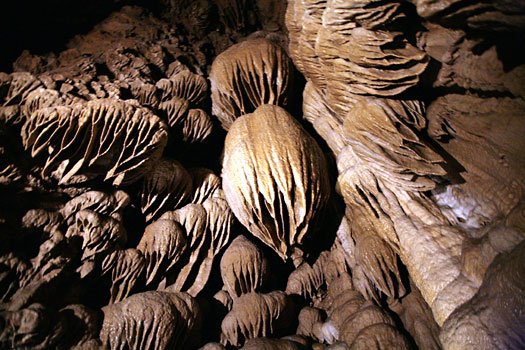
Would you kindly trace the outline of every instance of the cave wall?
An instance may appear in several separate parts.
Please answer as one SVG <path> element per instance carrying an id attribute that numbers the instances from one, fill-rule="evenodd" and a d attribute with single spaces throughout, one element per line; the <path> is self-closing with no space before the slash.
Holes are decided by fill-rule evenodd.
<path id="1" fill-rule="evenodd" d="M 525 124 L 525 63 L 519 54 L 523 49 L 525 8 L 519 1 L 479 2 L 419 0 L 399 1 L 290 0 L 286 1 L 161 0 L 153 2 L 127 1 L 68 3 L 62 1 L 2 4 L 0 10 L 4 49 L 0 68 L 0 204 L 0 348 L 113 349 L 124 348 L 285 349 L 518 349 L 525 346 L 523 300 Z"/>

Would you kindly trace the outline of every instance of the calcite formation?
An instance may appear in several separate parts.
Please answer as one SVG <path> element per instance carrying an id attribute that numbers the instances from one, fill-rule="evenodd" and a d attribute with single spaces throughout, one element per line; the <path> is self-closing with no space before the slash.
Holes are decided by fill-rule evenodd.
<path id="1" fill-rule="evenodd" d="M 167 127 L 160 118 L 143 108 L 137 108 L 126 102 L 101 99 L 70 107 L 64 106 L 41 108 L 31 115 L 23 125 L 21 133 L 23 146 L 31 152 L 31 156 L 36 157 L 43 152 L 48 153 L 46 162 L 42 170 L 42 176 L 48 175 L 51 171 L 58 170 L 59 183 L 65 183 L 79 172 L 102 173 L 106 180 L 112 180 L 114 185 L 130 183 L 143 176 L 160 157 L 167 142 Z"/>
<path id="2" fill-rule="evenodd" d="M 188 171 L 177 161 L 169 158 L 165 158 L 159 160 L 151 170 L 144 177 L 141 195 L 141 210 L 146 216 L 146 220 L 149 221 L 159 216 L 167 210 L 180 207 L 188 203 L 192 194 L 193 183 Z"/>
<path id="3" fill-rule="evenodd" d="M 244 236 L 240 235 L 235 239 L 225 251 L 220 263 L 221 271 L 221 276 L 226 290 L 231 297 L 235 298 L 245 294 L 259 290 L 263 285 L 268 273 L 268 264 L 262 252 Z"/>
<path id="4" fill-rule="evenodd" d="M 236 119 L 243 115 L 251 113 L 264 104 L 273 104 L 283 107 L 287 105 L 293 72 L 290 59 L 286 54 L 283 48 L 265 38 L 257 38 L 242 42 L 229 48 L 215 59 L 211 68 L 210 75 L 213 105 L 213 112 L 219 119 L 223 127 L 228 130 Z"/>
<path id="5" fill-rule="evenodd" d="M 283 332 L 292 324 L 291 319 L 295 318 L 293 303 L 283 291 L 275 291 L 268 294 L 248 293 L 236 299 L 233 304 L 232 309 L 225 317 L 221 324 L 222 332 L 222 342 L 225 344 L 229 343 L 237 347 L 246 340 L 263 336 L 263 337 L 276 332 Z"/>
<path id="6" fill-rule="evenodd" d="M 460 124 L 452 125 L 458 116 L 454 109 L 466 108 L 472 117 L 465 117 L 461 123 L 483 123 L 484 106 L 490 98 L 477 97 L 475 93 L 454 96 L 456 102 L 443 105 L 453 96 L 434 99 L 426 114 L 423 101 L 408 100 L 393 80 L 384 85 L 384 89 L 366 92 L 377 97 L 361 96 L 370 83 L 366 80 L 347 80 L 344 88 L 334 91 L 335 84 L 328 84 L 325 75 L 337 70 L 323 70 L 323 53 L 333 51 L 334 62 L 358 64 L 368 59 L 379 57 L 370 48 L 363 58 L 347 56 L 360 50 L 359 39 L 368 31 L 377 36 L 405 16 L 399 3 L 367 2 L 320 2 L 294 1 L 288 9 L 287 18 L 290 27 L 292 59 L 309 80 L 303 95 L 305 116 L 325 139 L 337 157 L 339 172 L 339 189 L 345 200 L 352 242 L 346 237 L 341 238 L 345 246 L 356 250 L 356 260 L 365 251 L 357 246 L 360 239 L 375 232 L 379 237 L 373 253 L 382 257 L 378 261 L 392 261 L 390 247 L 382 253 L 378 248 L 386 242 L 400 257 L 441 325 L 453 310 L 472 297 L 483 279 L 482 275 L 499 249 L 484 240 L 497 232 L 509 249 L 521 241 L 516 235 L 523 217 L 502 226 L 501 217 L 514 218 L 511 208 L 521 201 L 523 175 L 513 174 L 493 184 L 490 190 L 484 188 L 498 172 L 487 169 L 491 161 L 499 162 L 504 172 L 518 170 L 523 163 L 519 160 L 506 161 L 520 153 L 512 151 L 496 140 L 502 136 L 515 146 L 522 142 L 513 136 L 517 127 L 497 131 L 487 125 L 469 128 L 481 133 L 475 139 L 492 145 L 472 147 L 472 141 L 459 141 Z M 489 61 L 490 47 L 483 55 L 466 49 L 469 31 L 447 28 L 452 24 L 439 15 L 451 18 L 464 16 L 473 21 L 498 17 L 508 28 L 513 26 L 507 16 L 499 16 L 501 10 L 476 5 L 480 14 L 470 15 L 465 6 L 446 2 L 418 2 L 417 11 L 430 21 L 421 35 L 420 47 L 445 65 L 438 73 L 437 87 L 445 84 L 444 76 L 448 74 L 447 86 L 460 86 L 483 90 L 508 89 L 497 83 L 498 75 L 496 57 Z M 398 56 L 385 57 L 380 63 L 390 60 L 392 73 L 407 74 L 405 82 L 419 83 L 409 78 L 417 64 L 404 65 Z M 350 45 L 337 46 L 327 38 L 318 40 L 323 31 L 334 31 L 356 42 Z M 404 38 L 399 43 L 407 43 L 398 53 L 408 59 L 421 59 L 421 63 L 428 63 L 425 53 L 409 46 Z M 390 276 L 392 268 L 381 264 L 378 272 L 364 271 L 364 277 Z M 508 104 L 497 113 L 511 119 L 515 109 Z M 371 280 L 374 286 L 388 295 L 392 294 L 381 280 Z M 308 41 L 310 24 L 317 27 L 318 38 Z M 374 263 L 357 263 L 356 272 L 373 268 Z M 367 74 L 375 73 L 375 64 L 368 64 Z M 466 50 L 464 55 L 453 50 L 459 46 Z M 442 118 L 439 127 L 433 120 L 438 115 Z M 473 159 L 479 159 L 484 165 L 471 164 Z M 478 157 L 472 155 L 472 149 L 479 150 Z M 512 103 L 521 103 L 520 98 L 512 98 Z M 499 156 L 488 154 L 497 148 Z M 390 71 L 378 78 L 389 78 Z M 468 148 L 469 156 L 461 157 Z M 489 200 L 490 196 L 501 196 L 497 199 Z M 317 51 L 325 46 L 331 50 Z M 387 114 L 401 119 L 395 121 Z M 430 138 L 426 136 L 427 122 Z M 432 191 L 429 197 L 423 191 Z M 458 147 L 452 150 L 449 143 Z M 389 99 L 381 96 L 397 96 Z"/>
<path id="7" fill-rule="evenodd" d="M 0 82 L 0 349 L 303 350 L 400 350 L 525 349 L 525 244 L 525 137 L 525 63 L 523 59 L 525 6 L 520 1 L 400 0 L 155 0 L 150 2 L 95 1 L 78 10 L 63 2 L 44 2 L 0 4 L 2 43 Z"/>
<path id="8" fill-rule="evenodd" d="M 315 223 L 325 207 L 330 195 L 329 181 L 326 171 L 326 164 L 323 153 L 314 139 L 309 136 L 295 119 L 281 107 L 270 105 L 262 105 L 252 113 L 242 116 L 232 124 L 225 141 L 225 153 L 223 163 L 223 187 L 227 201 L 238 219 L 249 231 L 274 250 L 284 259 L 291 256 L 300 258 L 294 248 L 299 249 L 310 230 L 311 222 Z"/>
<path id="9" fill-rule="evenodd" d="M 109 305 L 103 308 L 104 318 L 100 335 L 103 346 L 113 349 L 140 348 L 150 349 L 177 347 L 183 347 L 187 341 L 191 343 L 194 339 L 188 339 L 197 332 L 201 325 L 200 311 L 195 300 L 185 293 L 166 293 L 151 291 L 136 294 L 119 303 Z"/>

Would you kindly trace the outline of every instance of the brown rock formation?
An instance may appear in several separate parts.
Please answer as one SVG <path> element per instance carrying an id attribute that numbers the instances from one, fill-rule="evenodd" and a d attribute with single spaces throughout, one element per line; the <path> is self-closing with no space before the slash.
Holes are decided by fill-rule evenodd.
<path id="1" fill-rule="evenodd" d="M 522 349 L 524 318 L 525 152 L 525 63 L 523 59 L 525 6 L 518 1 L 391 0 L 156 0 L 128 7 L 129 0 L 93 1 L 78 9 L 62 1 L 0 4 L 0 36 L 3 40 L 0 74 L 0 349 L 225 349 L 353 350 L 360 349 Z"/>

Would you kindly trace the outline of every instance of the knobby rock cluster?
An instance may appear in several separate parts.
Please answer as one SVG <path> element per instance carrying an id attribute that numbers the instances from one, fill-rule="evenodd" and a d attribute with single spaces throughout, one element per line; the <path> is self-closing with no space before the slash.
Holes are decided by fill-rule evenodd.
<path id="1" fill-rule="evenodd" d="M 81 16 L 66 5 L 55 8 L 63 20 L 66 42 L 43 50 L 30 43 L 0 75 L 0 349 L 153 350 L 170 349 L 233 350 L 437 349 L 520 349 L 525 347 L 525 204 L 525 121 L 525 63 L 517 52 L 525 46 L 525 6 L 518 1 L 472 3 L 458 0 L 241 0 L 155 1 L 148 3 L 109 1 L 98 12 L 87 7 Z M 67 20 L 89 22 L 89 30 L 68 27 Z M 27 18 L 39 23 L 37 6 L 28 10 Z"/>

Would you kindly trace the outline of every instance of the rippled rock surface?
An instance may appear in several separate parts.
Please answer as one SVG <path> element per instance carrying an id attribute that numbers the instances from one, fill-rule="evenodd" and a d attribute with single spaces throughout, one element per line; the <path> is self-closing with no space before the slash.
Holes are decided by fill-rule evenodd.
<path id="1" fill-rule="evenodd" d="M 285 349 L 291 350 L 370 349 L 516 349 L 524 347 L 524 246 L 525 63 L 523 59 L 525 7 L 519 1 L 349 0 L 192 0 L 139 2 L 94 0 L 80 9 L 60 1 L 0 4 L 0 31 L 4 54 L 0 63 L 0 129 L 0 349 L 180 349 L 184 350 Z"/>

